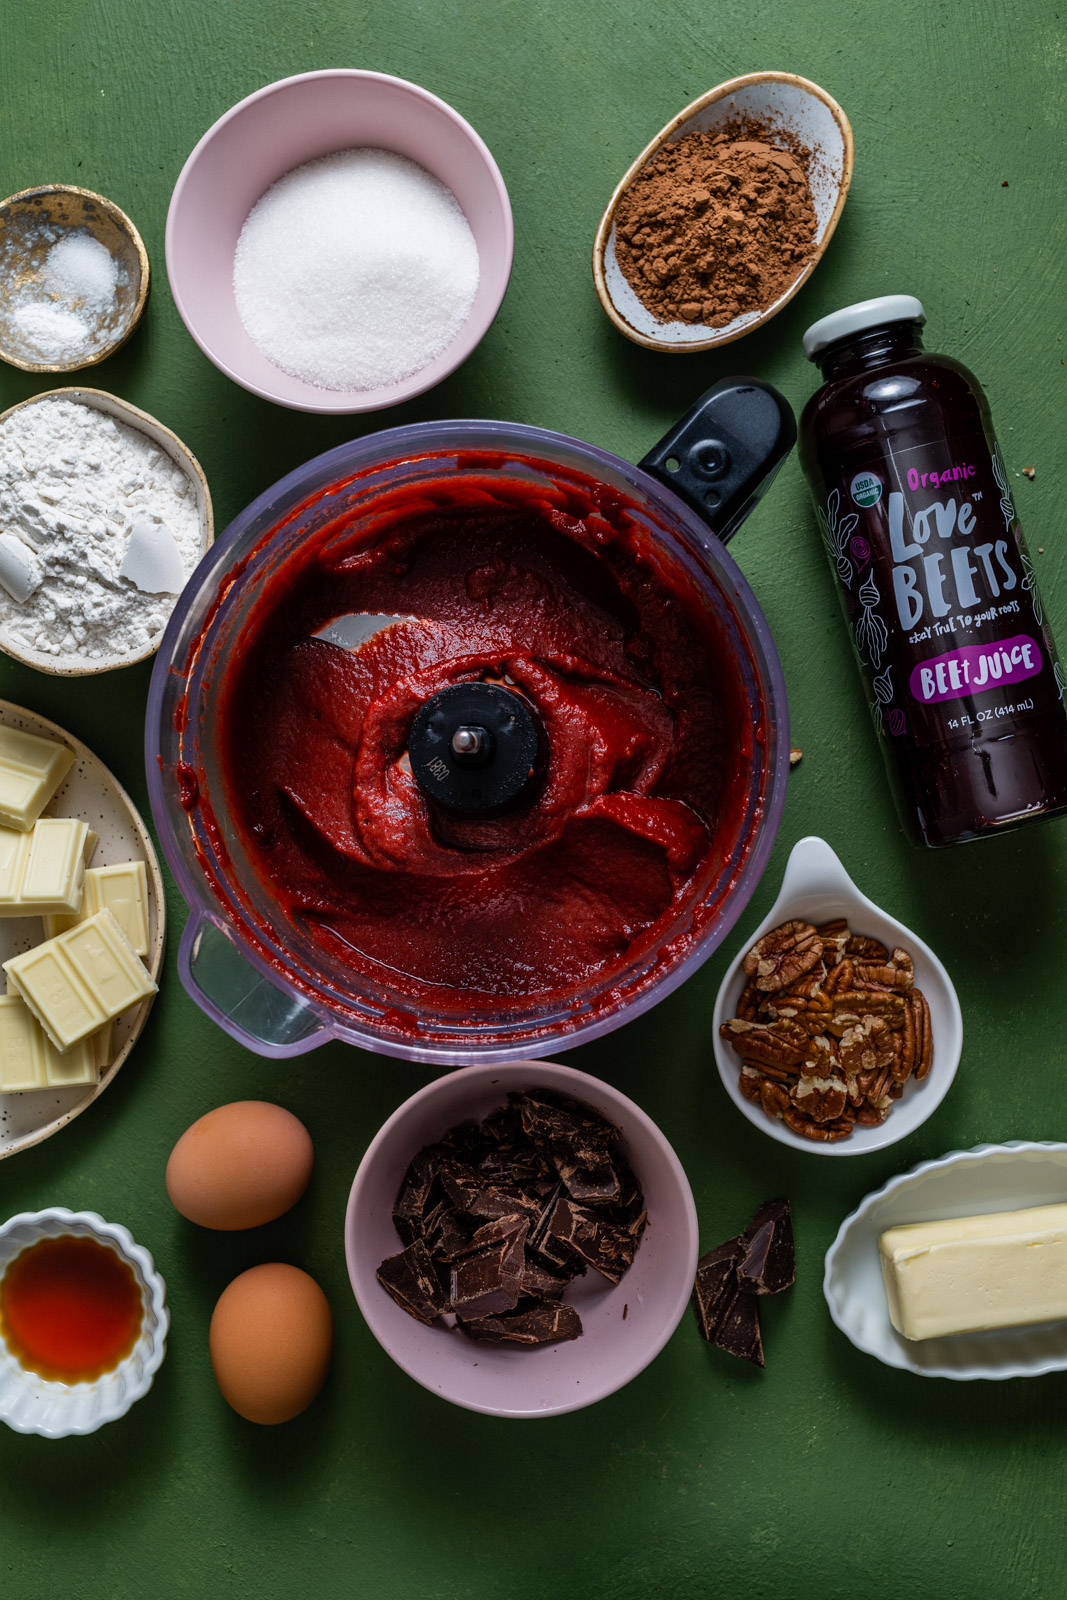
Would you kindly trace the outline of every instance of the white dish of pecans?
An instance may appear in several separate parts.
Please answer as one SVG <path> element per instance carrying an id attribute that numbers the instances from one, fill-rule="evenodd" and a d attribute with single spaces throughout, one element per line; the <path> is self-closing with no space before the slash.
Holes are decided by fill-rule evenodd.
<path id="1" fill-rule="evenodd" d="M 761 1131 L 794 1148 L 825 1155 L 858 1155 L 886 1148 L 915 1131 L 939 1107 L 954 1079 L 962 1048 L 962 1017 L 955 989 L 945 967 L 923 941 L 860 892 L 827 842 L 810 835 L 793 846 L 776 904 L 730 966 L 719 989 L 713 1018 L 715 1060 L 725 1089 L 740 1111 Z"/>

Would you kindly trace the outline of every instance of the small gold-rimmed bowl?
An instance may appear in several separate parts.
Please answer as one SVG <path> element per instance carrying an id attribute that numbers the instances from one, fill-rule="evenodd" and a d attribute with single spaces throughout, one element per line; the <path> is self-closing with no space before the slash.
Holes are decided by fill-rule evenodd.
<path id="1" fill-rule="evenodd" d="M 97 364 L 116 351 L 129 338 L 142 315 L 149 289 L 149 261 L 141 236 L 129 217 L 106 197 L 72 185 L 45 185 L 18 192 L 0 203 L 0 359 L 29 372 L 70 372 Z M 50 253 L 63 242 L 75 238 L 90 240 L 105 250 L 113 265 L 109 284 L 106 264 L 96 251 L 72 273 L 69 253 L 65 270 L 50 266 Z"/>
<path id="2" fill-rule="evenodd" d="M 712 89 L 678 113 L 638 156 L 614 191 L 598 227 L 593 250 L 593 274 L 597 295 L 611 322 L 630 340 L 649 349 L 673 353 L 696 352 L 729 343 L 769 321 L 790 301 L 817 266 L 837 225 L 851 182 L 854 152 L 852 131 L 844 111 L 826 91 L 807 80 L 790 73 L 760 72 L 732 79 Z M 806 170 L 817 220 L 812 249 L 784 291 L 769 305 L 740 313 L 724 326 L 712 326 L 703 322 L 659 321 L 641 301 L 623 273 L 616 256 L 616 212 L 620 201 L 641 171 L 665 147 L 694 132 L 712 132 L 736 122 L 756 123 L 765 128 L 772 144 L 779 138 L 783 149 L 797 142 L 812 153 Z"/>

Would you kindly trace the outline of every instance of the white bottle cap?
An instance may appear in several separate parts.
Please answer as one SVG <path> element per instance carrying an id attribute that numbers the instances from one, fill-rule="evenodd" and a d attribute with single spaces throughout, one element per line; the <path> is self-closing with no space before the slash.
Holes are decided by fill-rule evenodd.
<path id="1" fill-rule="evenodd" d="M 819 352 L 837 341 L 883 325 L 904 321 L 924 324 L 926 320 L 924 309 L 919 299 L 909 295 L 888 295 L 867 300 L 843 308 L 824 317 L 810 326 L 803 335 L 802 343 L 805 355 L 813 361 Z"/>

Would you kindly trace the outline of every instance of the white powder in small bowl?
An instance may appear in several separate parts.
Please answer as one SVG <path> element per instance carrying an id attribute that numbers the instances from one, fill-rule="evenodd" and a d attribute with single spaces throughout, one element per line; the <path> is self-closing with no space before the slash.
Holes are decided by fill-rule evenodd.
<path id="1" fill-rule="evenodd" d="M 9 334 L 23 357 L 46 363 L 71 363 L 91 358 L 113 341 L 118 330 L 119 291 L 130 283 L 127 269 L 85 227 L 63 231 L 54 224 L 45 221 L 27 235 L 19 235 L 0 248 L 0 270 L 21 283 L 9 296 L 6 308 Z M 38 267 L 22 276 L 18 252 L 25 247 L 27 237 L 49 246 Z"/>
<path id="2" fill-rule="evenodd" d="M 292 170 L 272 186 L 254 206 L 241 232 L 235 256 L 234 287 L 240 320 L 262 354 L 288 374 L 322 389 L 362 391 L 392 385 L 422 369 L 447 347 L 469 316 L 479 281 L 478 247 L 452 191 L 415 162 L 384 149 L 358 148 L 335 153 Z"/>

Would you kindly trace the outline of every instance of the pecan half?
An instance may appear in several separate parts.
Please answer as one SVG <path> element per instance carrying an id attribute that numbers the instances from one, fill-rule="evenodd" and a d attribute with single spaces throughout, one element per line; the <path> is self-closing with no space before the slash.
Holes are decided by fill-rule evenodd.
<path id="1" fill-rule="evenodd" d="M 793 981 L 775 993 L 776 1003 L 787 997 L 811 998 L 823 989 L 825 974 L 824 966 L 820 965 L 807 974 Z"/>
<path id="2" fill-rule="evenodd" d="M 879 1108 L 869 1104 L 864 1104 L 855 1114 L 856 1123 L 863 1126 L 876 1126 L 884 1122 L 888 1114 L 889 1106 Z"/>
<path id="3" fill-rule="evenodd" d="M 848 1096 L 846 1082 L 840 1078 L 824 1078 L 802 1075 L 791 1091 L 793 1105 L 806 1116 L 819 1123 L 824 1124 L 837 1121 L 845 1111 Z"/>
<path id="4" fill-rule="evenodd" d="M 805 1028 L 810 1037 L 824 1033 L 833 1018 L 832 1001 L 823 988 L 819 988 L 810 996 L 775 996 L 775 1003 L 767 1007 L 768 1013 L 775 1017 L 795 1021 Z"/>
<path id="5" fill-rule="evenodd" d="M 806 1030 L 793 1020 L 783 1019 L 765 1025 L 734 1017 L 723 1024 L 720 1032 L 747 1061 L 785 1069 L 799 1066 L 808 1053 L 809 1036 Z"/>
<path id="6" fill-rule="evenodd" d="M 913 1070 L 913 1074 L 917 1081 L 923 1081 L 928 1074 L 932 1065 L 933 1051 L 930 1012 L 928 1002 L 920 990 L 914 988 L 909 997 L 915 1025 L 916 1039 L 916 1064 Z"/>
<path id="7" fill-rule="evenodd" d="M 739 1079 L 739 1088 L 743 1097 L 750 1101 L 759 1102 L 761 1094 L 761 1085 L 765 1081 L 759 1068 L 753 1066 L 743 1065 Z"/>
<path id="8" fill-rule="evenodd" d="M 844 957 L 828 974 L 825 985 L 826 990 L 832 995 L 841 990 L 849 990 L 853 988 L 853 964 L 850 958 Z"/>
<path id="9" fill-rule="evenodd" d="M 813 926 L 801 920 L 792 920 L 763 936 L 744 957 L 743 968 L 746 975 L 754 979 L 756 987 L 763 991 L 777 990 L 811 970 L 821 958 L 822 944 Z"/>
<path id="10" fill-rule="evenodd" d="M 764 1080 L 760 1088 L 759 1098 L 764 1111 L 773 1119 L 781 1119 L 791 1108 L 791 1104 L 788 1091 L 768 1080 Z"/>
<path id="11" fill-rule="evenodd" d="M 888 961 L 890 953 L 886 946 L 873 937 L 852 934 L 847 940 L 846 949 L 847 954 L 867 963 L 882 964 Z"/>
<path id="12" fill-rule="evenodd" d="M 890 1066 L 894 1057 L 891 1033 L 884 1019 L 866 1016 L 857 1025 L 846 1030 L 840 1041 L 840 1056 L 842 1066 L 848 1077 L 857 1077 L 861 1072 L 874 1070 L 879 1071 Z"/>
<path id="13" fill-rule="evenodd" d="M 744 1020 L 756 1020 L 760 996 L 753 983 L 749 981 L 745 985 L 737 1004 L 735 1015 Z"/>
<path id="14" fill-rule="evenodd" d="M 867 1015 L 881 1017 L 893 1028 L 902 1028 L 906 1004 L 905 998 L 895 990 L 889 989 L 882 991 L 857 990 L 845 991 L 838 989 L 833 996 L 833 1008 L 835 1019 L 839 1019 L 843 1014 L 854 1014 L 860 1017 Z"/>
<path id="15" fill-rule="evenodd" d="M 912 959 L 904 950 L 896 949 L 888 961 L 883 963 L 869 963 L 857 961 L 853 964 L 857 987 L 884 987 L 890 989 L 910 989 L 915 981 Z"/>
<path id="16" fill-rule="evenodd" d="M 842 1118 L 833 1123 L 827 1124 L 816 1123 L 792 1107 L 782 1116 L 786 1124 L 793 1132 L 815 1141 L 832 1142 L 849 1137 L 854 1126 L 851 1120 Z"/>

